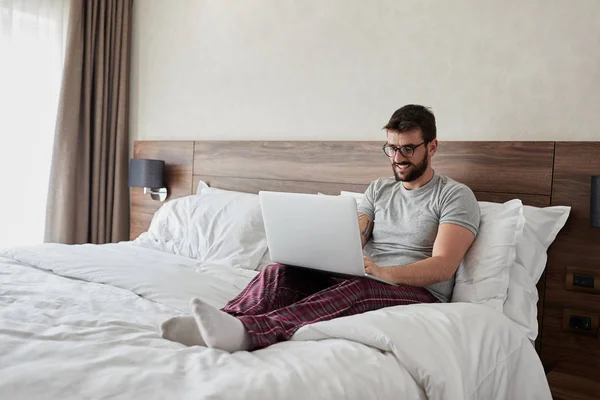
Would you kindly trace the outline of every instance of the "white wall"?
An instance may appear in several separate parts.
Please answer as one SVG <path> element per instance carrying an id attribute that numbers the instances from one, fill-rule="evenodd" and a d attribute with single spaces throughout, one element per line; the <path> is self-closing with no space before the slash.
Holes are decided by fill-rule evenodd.
<path id="1" fill-rule="evenodd" d="M 409 102 L 431 106 L 437 117 L 439 137 L 443 140 L 600 140 L 600 0 L 200 0 L 136 0 L 134 14 L 132 109 L 131 135 L 137 139 L 379 140 L 385 137 L 381 129 L 395 109 Z"/>

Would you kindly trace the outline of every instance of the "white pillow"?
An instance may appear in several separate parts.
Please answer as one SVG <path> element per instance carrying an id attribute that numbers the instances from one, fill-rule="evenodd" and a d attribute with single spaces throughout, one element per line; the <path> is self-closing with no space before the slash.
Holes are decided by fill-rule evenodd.
<path id="1" fill-rule="evenodd" d="M 205 182 L 201 180 L 198 183 L 196 194 L 199 195 L 201 194 L 202 190 L 209 187 L 209 185 Z"/>
<path id="2" fill-rule="evenodd" d="M 503 307 L 504 314 L 511 318 L 531 340 L 536 340 L 538 333 L 537 309 L 538 295 L 536 285 L 546 266 L 548 248 L 552 243 L 566 222 L 570 212 L 570 207 L 562 206 L 540 208 L 525 206 L 524 211 L 526 222 L 523 238 L 517 245 L 516 259 L 510 271 L 510 280 L 507 298 Z"/>
<path id="3" fill-rule="evenodd" d="M 504 302 L 507 297 L 509 282 L 509 272 L 516 258 L 516 245 L 522 237 L 525 224 L 522 202 L 516 199 L 502 204 L 480 202 L 481 218 L 478 234 L 472 245 L 466 254 L 457 271 L 455 284 L 452 298 L 452 302 L 466 302 L 483 304 L 502 312 Z"/>
<path id="4" fill-rule="evenodd" d="M 204 187 L 198 194 L 176 199 L 164 204 L 153 217 L 149 230 L 138 237 L 133 243 L 192 258 L 205 263 L 214 263 L 249 269 L 256 269 L 267 249 L 266 237 L 258 195 Z"/>
<path id="5" fill-rule="evenodd" d="M 341 191 L 340 194 L 342 196 L 347 196 L 355 198 L 355 199 L 358 205 L 361 201 L 364 196 L 364 193 L 360 193 L 344 191 Z"/>
<path id="6" fill-rule="evenodd" d="M 516 261 L 524 267 L 535 282 L 537 284 L 545 268 L 547 259 L 547 250 L 554 240 L 568 219 L 571 207 L 563 206 L 559 206 L 540 208 L 529 206 L 524 206 L 524 215 L 527 222 L 524 231 L 524 240 L 517 245 L 517 254 Z"/>

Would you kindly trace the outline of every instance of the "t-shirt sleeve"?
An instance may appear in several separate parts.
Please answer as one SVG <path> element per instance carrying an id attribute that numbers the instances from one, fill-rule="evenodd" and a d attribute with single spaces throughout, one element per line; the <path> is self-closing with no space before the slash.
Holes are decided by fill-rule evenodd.
<path id="1" fill-rule="evenodd" d="M 449 223 L 458 225 L 468 229 L 475 235 L 477 235 L 480 221 L 480 208 L 473 192 L 467 186 L 460 184 L 450 189 L 449 193 L 445 197 L 441 209 L 440 224 Z"/>
<path id="2" fill-rule="evenodd" d="M 365 192 L 358 206 L 358 213 L 364 214 L 368 216 L 374 220 L 375 216 L 375 200 L 374 202 L 375 196 L 375 191 L 376 181 L 371 183 Z"/>

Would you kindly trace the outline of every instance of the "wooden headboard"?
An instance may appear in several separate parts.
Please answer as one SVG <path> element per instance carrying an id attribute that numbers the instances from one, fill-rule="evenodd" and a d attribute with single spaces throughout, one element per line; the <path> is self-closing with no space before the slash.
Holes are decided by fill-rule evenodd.
<path id="1" fill-rule="evenodd" d="M 441 142 L 432 164 L 436 171 L 468 185 L 480 200 L 501 202 L 518 197 L 526 204 L 541 207 L 552 205 L 569 205 L 573 207 L 572 217 L 550 250 L 547 271 L 538 284 L 540 299 L 538 304 L 541 333 L 536 345 L 547 368 L 575 369 L 585 375 L 600 374 L 600 348 L 597 337 L 581 336 L 562 330 L 562 312 L 566 308 L 600 313 L 600 296 L 565 291 L 565 268 L 570 265 L 600 269 L 600 229 L 589 229 L 589 203 L 590 175 L 600 175 L 600 142 Z M 383 141 L 340 142 L 334 141 L 198 141 L 194 142 L 152 141 L 136 141 L 133 157 L 163 159 L 166 163 L 166 178 L 170 199 L 193 194 L 200 179 L 217 188 L 256 193 L 260 190 L 337 194 L 342 190 L 364 191 L 370 182 L 379 177 L 392 175 L 391 168 L 381 149 Z M 153 214 L 161 205 L 143 194 L 140 188 L 132 190 L 131 227 L 130 235 L 134 238 L 147 229 Z"/>

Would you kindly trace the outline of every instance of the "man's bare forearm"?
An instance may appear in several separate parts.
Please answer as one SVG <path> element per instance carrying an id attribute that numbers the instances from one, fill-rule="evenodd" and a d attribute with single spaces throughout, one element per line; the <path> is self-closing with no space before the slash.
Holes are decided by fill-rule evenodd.
<path id="1" fill-rule="evenodd" d="M 402 266 L 395 266 L 382 268 L 382 278 L 392 283 L 419 287 L 426 286 L 450 279 L 458 267 L 457 265 L 447 258 L 439 256 L 434 256 L 414 263 Z"/>
<path id="2" fill-rule="evenodd" d="M 373 228 L 373 220 L 368 216 L 364 214 L 359 214 L 358 217 L 360 230 L 361 240 L 362 247 L 364 248 L 367 242 L 371 239 Z"/>

